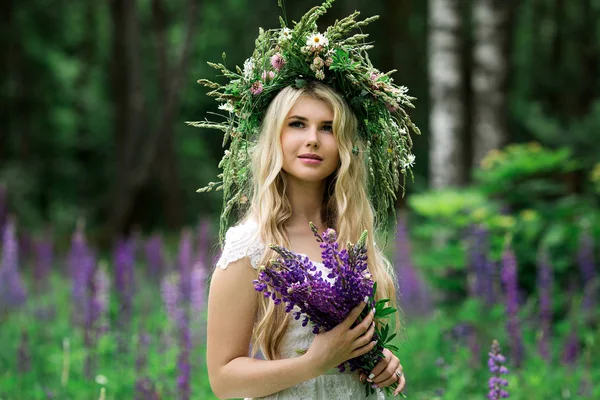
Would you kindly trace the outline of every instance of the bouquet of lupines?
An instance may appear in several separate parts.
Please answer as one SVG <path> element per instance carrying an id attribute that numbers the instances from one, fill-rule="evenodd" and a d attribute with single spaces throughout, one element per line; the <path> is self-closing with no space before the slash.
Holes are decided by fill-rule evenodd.
<path id="1" fill-rule="evenodd" d="M 258 278 L 253 282 L 256 290 L 271 298 L 275 304 L 285 304 L 286 313 L 292 312 L 296 320 L 302 319 L 302 326 L 312 325 L 314 334 L 333 329 L 345 319 L 348 315 L 362 300 L 368 304 L 359 317 L 357 323 L 367 316 L 371 309 L 375 309 L 375 332 L 372 339 L 378 343 L 370 352 L 342 363 L 337 368 L 343 373 L 347 367 L 352 371 L 359 370 L 368 374 L 383 357 L 383 349 L 387 348 L 394 352 L 399 350 L 392 342 L 396 334 L 390 334 L 390 325 L 382 323 L 382 319 L 395 313 L 396 309 L 385 305 L 390 299 L 374 300 L 377 286 L 367 268 L 367 231 L 363 232 L 356 244 L 348 243 L 347 248 L 340 251 L 335 230 L 329 228 L 320 236 L 315 225 L 311 223 L 311 229 L 320 244 L 323 262 L 327 272 L 326 277 L 306 256 L 294 253 L 287 249 L 276 245 L 269 246 L 280 255 L 281 259 L 272 260 L 269 265 L 260 267 Z M 367 395 L 375 392 L 367 382 L 365 389 Z"/>

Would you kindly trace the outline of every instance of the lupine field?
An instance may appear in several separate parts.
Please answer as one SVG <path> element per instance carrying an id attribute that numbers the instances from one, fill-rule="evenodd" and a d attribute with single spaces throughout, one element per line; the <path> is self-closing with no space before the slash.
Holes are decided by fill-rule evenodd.
<path id="1" fill-rule="evenodd" d="M 413 399 L 600 399 L 599 322 L 597 209 L 582 201 L 554 199 L 544 207 L 518 209 L 516 201 L 500 209 L 474 191 L 419 194 L 409 199 L 410 212 L 398 212 L 397 231 L 387 239 L 387 249 L 397 271 L 403 324 L 397 343 L 408 384 L 404 394 Z M 0 325 L 0 396 L 1 400 L 68 399 L 212 399 L 205 363 L 205 311 L 208 280 L 217 254 L 215 225 L 206 219 L 175 234 L 135 235 L 119 238 L 110 251 L 100 252 L 89 242 L 84 221 L 75 225 L 69 238 L 62 242 L 53 237 L 51 226 L 35 235 L 19 227 L 19 216 L 11 213 L 6 201 L 9 188 L 3 187 L 0 193 L 0 218 L 2 234 L 0 277 Z M 532 144 L 512 147 L 501 155 L 489 155 L 486 178 L 478 182 L 482 191 L 499 170 L 523 156 L 535 164 L 551 152 Z M 551 223 L 541 223 L 549 214 Z"/>

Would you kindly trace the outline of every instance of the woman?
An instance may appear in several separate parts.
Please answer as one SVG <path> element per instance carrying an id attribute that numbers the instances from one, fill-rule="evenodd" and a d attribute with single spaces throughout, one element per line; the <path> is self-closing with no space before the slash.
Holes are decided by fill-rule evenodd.
<path id="1" fill-rule="evenodd" d="M 400 182 L 400 174 L 407 176 L 413 161 L 409 131 L 419 133 L 402 107 L 412 105 L 405 88 L 394 85 L 390 77 L 373 68 L 365 53 L 364 35 L 345 37 L 350 30 L 360 28 L 375 18 L 356 22 L 357 13 L 338 21 L 323 34 L 317 31 L 316 20 L 332 5 L 330 0 L 309 11 L 291 30 L 282 22 L 282 29 L 261 31 L 254 54 L 237 72 L 230 71 L 222 64 L 211 64 L 231 80 L 224 86 L 205 80 L 198 81 L 214 90 L 210 94 L 223 104 L 218 108 L 230 112 L 227 123 L 198 122 L 193 126 L 222 129 L 231 143 L 221 162 L 223 183 L 210 183 L 206 190 L 217 186 L 224 191 L 224 208 L 221 217 L 221 239 L 226 231 L 222 255 L 212 276 L 208 306 L 207 358 L 209 377 L 213 391 L 219 398 L 312 399 L 383 399 L 381 389 L 365 398 L 364 381 L 379 389 L 396 384 L 395 396 L 402 391 L 406 382 L 398 358 L 388 351 L 367 377 L 350 372 L 341 373 L 334 367 L 373 349 L 373 313 L 353 326 L 365 305 L 359 305 L 334 329 L 314 335 L 311 328 L 288 316 L 282 307 L 259 295 L 253 287 L 257 268 L 277 256 L 265 245 L 274 243 L 307 256 L 322 270 L 321 250 L 308 225 L 312 221 L 321 233 L 328 228 L 337 230 L 339 244 L 355 242 L 363 231 L 373 232 L 384 227 Z M 373 241 L 367 243 L 368 269 L 378 287 L 376 299 L 389 298 L 392 306 L 396 306 L 393 269 Z M 235 207 L 243 210 L 237 224 L 227 230 L 228 215 Z M 260 348 L 266 359 L 251 358 L 248 351 L 250 346 L 255 352 Z"/>
<path id="2" fill-rule="evenodd" d="M 363 308 L 358 306 L 341 325 L 331 331 L 314 335 L 310 327 L 302 327 L 300 322 L 287 317 L 282 307 L 277 307 L 257 294 L 251 282 L 256 278 L 256 268 L 276 255 L 271 250 L 265 251 L 264 243 L 280 243 L 295 252 L 305 254 L 316 263 L 321 263 L 321 251 L 309 227 L 310 220 L 322 231 L 331 227 L 338 231 L 341 243 L 357 238 L 363 229 L 373 230 L 373 217 L 366 191 L 366 173 L 362 156 L 352 154 L 352 141 L 357 124 L 355 117 L 342 98 L 327 86 L 314 82 L 302 89 L 286 88 L 280 92 L 269 106 L 253 157 L 254 194 L 249 213 L 241 224 L 228 230 L 222 255 L 212 278 L 209 298 L 207 352 L 209 376 L 214 393 L 220 398 L 268 396 L 279 391 L 277 399 L 349 399 L 364 395 L 363 385 L 355 374 L 339 374 L 335 368 L 340 363 L 370 351 L 375 344 L 371 340 L 374 331 L 372 313 L 355 328 L 349 329 Z M 386 350 L 386 358 L 379 363 L 372 373 L 372 383 L 381 389 L 399 381 L 395 371 L 402 371 L 398 358 Z M 370 243 L 369 248 L 370 270 L 386 296 L 395 293 L 381 253 Z M 270 361 L 248 358 L 248 350 L 253 334 Z M 402 376 L 396 394 L 404 388 L 405 380 Z"/>

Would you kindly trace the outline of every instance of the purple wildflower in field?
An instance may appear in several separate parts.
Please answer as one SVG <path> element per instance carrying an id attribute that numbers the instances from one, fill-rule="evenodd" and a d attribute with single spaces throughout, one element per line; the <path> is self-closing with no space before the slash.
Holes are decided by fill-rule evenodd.
<path id="1" fill-rule="evenodd" d="M 163 278 L 161 285 L 161 293 L 164 305 L 167 312 L 167 315 L 172 322 L 176 324 L 180 321 L 181 317 L 181 313 L 180 302 L 181 302 L 179 289 L 177 279 L 172 275 Z"/>
<path id="2" fill-rule="evenodd" d="M 497 340 L 493 340 L 491 350 L 488 354 L 489 354 L 488 364 L 489 370 L 492 374 L 488 381 L 489 392 L 487 398 L 490 400 L 496 400 L 510 397 L 506 389 L 508 385 L 507 380 L 502 377 L 508 373 L 508 369 L 504 366 L 505 358 L 500 352 L 500 347 Z"/>
<path id="3" fill-rule="evenodd" d="M 510 340 L 511 354 L 515 366 L 520 367 L 523 357 L 523 345 L 522 336 L 518 313 L 519 312 L 518 283 L 517 261 L 509 241 L 506 241 L 505 248 L 502 257 L 502 279 L 506 293 L 506 305 L 507 329 Z"/>
<path id="4" fill-rule="evenodd" d="M 423 316 L 431 310 L 431 297 L 425 282 L 418 273 L 412 262 L 412 255 L 410 245 L 410 239 L 408 234 L 406 213 L 399 213 L 397 222 L 396 243 L 394 258 L 394 262 L 398 283 L 398 297 L 402 302 L 402 307 L 406 314 Z"/>
<path id="5" fill-rule="evenodd" d="M 136 371 L 138 375 L 142 374 L 145 370 L 147 365 L 147 356 L 150 343 L 151 339 L 150 335 L 142 329 L 139 330 L 137 343 L 138 345 L 137 349 L 136 364 Z"/>
<path id="6" fill-rule="evenodd" d="M 95 265 L 95 261 L 90 249 L 88 247 L 86 241 L 82 223 L 79 223 L 73 235 L 70 250 L 68 257 L 68 261 L 72 282 L 73 318 L 73 323 L 77 326 L 84 327 L 89 310 L 89 286 Z"/>
<path id="7" fill-rule="evenodd" d="M 190 300 L 191 292 L 191 276 L 193 252 L 193 246 L 192 241 L 193 239 L 191 229 L 184 229 L 181 233 L 178 255 L 178 269 L 180 276 L 181 293 L 183 298 L 182 300 L 187 304 Z"/>
<path id="8" fill-rule="evenodd" d="M 48 290 L 48 277 L 51 271 L 52 265 L 54 258 L 54 246 L 50 230 L 47 230 L 44 236 L 37 239 L 34 243 L 35 264 L 34 271 L 34 279 L 38 290 L 43 291 Z"/>
<path id="9" fill-rule="evenodd" d="M 579 355 L 579 340 L 578 336 L 577 329 L 573 328 L 567 338 L 564 344 L 561 356 L 561 360 L 564 365 L 572 366 L 575 365 Z"/>
<path id="10" fill-rule="evenodd" d="M 473 281 L 471 285 L 472 295 L 478 298 L 485 300 L 488 305 L 494 304 L 496 301 L 494 294 L 493 280 L 494 270 L 494 262 L 488 257 L 489 251 L 489 232 L 484 227 L 475 225 L 471 228 L 470 243 L 469 249 L 470 257 L 470 267 L 473 277 Z"/>
<path id="11" fill-rule="evenodd" d="M 540 329 L 540 335 L 538 343 L 538 351 L 541 357 L 549 362 L 550 354 L 549 343 L 551 331 L 552 319 L 552 300 L 553 274 L 552 266 L 550 262 L 548 251 L 546 248 L 541 248 L 538 254 L 538 280 L 537 284 L 539 293 L 539 313 L 540 319 L 539 323 Z"/>
<path id="12" fill-rule="evenodd" d="M 584 295 L 582 305 L 584 311 L 589 317 L 596 309 L 600 284 L 596 271 L 594 256 L 594 245 L 593 238 L 590 233 L 589 227 L 586 226 L 583 230 L 580 237 L 580 243 L 578 251 L 578 261 L 584 283 Z"/>
<path id="13" fill-rule="evenodd" d="M 181 284 L 175 278 L 175 276 L 168 276 L 163 279 L 161 286 L 161 292 L 166 310 L 170 320 L 174 323 L 178 335 L 179 343 L 179 352 L 177 365 L 178 373 L 177 382 L 180 396 L 179 399 L 190 399 L 190 372 L 191 368 L 190 364 L 191 344 L 191 334 L 189 326 L 188 314 L 186 312 L 184 300 L 181 291 Z"/>
<path id="14" fill-rule="evenodd" d="M 86 360 L 84 366 L 84 374 L 87 379 L 91 379 L 95 363 L 94 352 L 97 336 L 96 326 L 100 311 L 96 303 L 97 289 L 94 278 L 96 267 L 96 261 L 95 254 L 90 251 L 88 255 L 88 261 L 91 266 L 91 270 L 89 278 L 87 282 L 87 300 L 84 330 L 84 344 L 87 350 Z"/>
<path id="15" fill-rule="evenodd" d="M 19 307 L 25 303 L 27 296 L 25 287 L 19 272 L 19 254 L 18 243 L 16 237 L 16 230 L 15 223 L 13 218 L 9 218 L 5 223 L 2 238 L 2 261 L 0 265 L 0 303 L 1 307 L 0 312 L 7 311 L 13 308 Z"/>
<path id="16" fill-rule="evenodd" d="M 118 241 L 114 251 L 115 288 L 118 297 L 120 308 L 117 320 L 120 329 L 126 329 L 129 325 L 132 312 L 135 289 L 134 282 L 135 252 L 134 242 L 130 239 L 122 239 Z"/>
<path id="17" fill-rule="evenodd" d="M 93 293 L 91 307 L 91 313 L 96 332 L 97 339 L 109 331 L 109 324 L 108 311 L 110 295 L 110 280 L 104 264 L 100 263 L 93 276 Z"/>
<path id="18" fill-rule="evenodd" d="M 204 266 L 198 261 L 194 266 L 191 273 L 191 298 L 190 302 L 191 310 L 192 314 L 197 315 L 201 314 L 204 309 L 205 304 L 206 300 L 206 272 Z"/>
<path id="19" fill-rule="evenodd" d="M 148 266 L 148 272 L 150 277 L 154 279 L 160 280 L 162 276 L 165 272 L 164 247 L 162 236 L 159 234 L 154 234 L 146 243 L 145 247 L 145 251 L 146 259 Z"/>
<path id="20" fill-rule="evenodd" d="M 191 334 L 188 320 L 185 316 L 180 322 L 179 328 L 180 350 L 177 363 L 178 371 L 177 383 L 179 391 L 179 399 L 184 400 L 190 400 L 190 385 L 191 371 L 190 358 L 192 349 L 191 338 Z"/>
<path id="21" fill-rule="evenodd" d="M 258 278 L 253 282 L 256 290 L 277 304 L 285 304 L 285 311 L 292 314 L 297 321 L 301 318 L 304 326 L 311 323 L 314 333 L 331 330 L 345 319 L 351 310 L 363 301 L 368 303 L 359 320 L 365 317 L 371 308 L 376 308 L 375 320 L 381 322 L 380 318 L 396 312 L 392 307 L 385 307 L 385 301 L 374 302 L 376 287 L 367 268 L 366 230 L 361 236 L 356 246 L 349 244 L 347 249 L 340 250 L 337 241 L 337 233 L 332 229 L 327 229 L 320 237 L 315 226 L 311 223 L 311 229 L 319 242 L 321 247 L 324 270 L 319 269 L 305 255 L 297 254 L 277 245 L 269 246 L 282 257 L 271 261 L 268 266 L 260 266 Z M 351 371 L 360 370 L 369 373 L 383 356 L 382 352 L 385 346 L 390 349 L 398 349 L 388 343 L 395 335 L 388 336 L 390 326 L 383 323 L 381 329 L 378 325 L 372 339 L 378 343 L 374 349 L 365 355 L 349 360 L 337 367 L 343 373 L 348 366 Z M 372 387 L 366 386 L 367 392 Z"/>
<path id="22" fill-rule="evenodd" d="M 157 391 L 153 382 L 147 376 L 136 381 L 135 390 L 136 394 L 134 400 L 160 400 L 161 398 L 160 394 Z"/>

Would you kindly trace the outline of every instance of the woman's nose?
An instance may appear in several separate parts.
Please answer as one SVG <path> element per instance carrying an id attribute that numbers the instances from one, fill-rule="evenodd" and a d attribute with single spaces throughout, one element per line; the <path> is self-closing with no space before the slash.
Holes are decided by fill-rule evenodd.
<path id="1" fill-rule="evenodd" d="M 317 127 L 310 127 L 307 131 L 307 137 L 306 142 L 307 146 L 317 147 L 319 146 L 318 131 Z"/>

